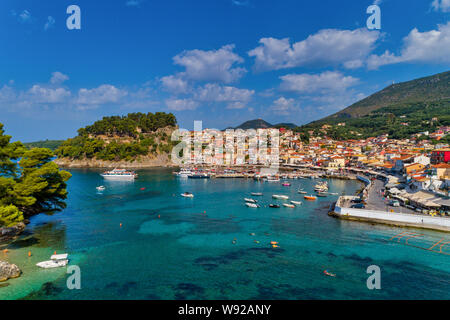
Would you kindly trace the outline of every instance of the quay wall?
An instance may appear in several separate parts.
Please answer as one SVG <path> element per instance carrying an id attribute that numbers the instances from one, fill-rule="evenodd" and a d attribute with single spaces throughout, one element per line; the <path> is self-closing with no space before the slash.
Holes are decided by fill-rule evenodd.
<path id="1" fill-rule="evenodd" d="M 354 197 L 344 196 L 338 199 L 333 212 L 330 212 L 330 215 L 343 219 L 361 221 L 379 223 L 400 226 L 412 227 L 450 232 L 450 218 L 442 217 L 434 217 L 425 215 L 409 214 L 389 212 L 364 209 L 349 208 L 341 206 L 341 200 Z"/>

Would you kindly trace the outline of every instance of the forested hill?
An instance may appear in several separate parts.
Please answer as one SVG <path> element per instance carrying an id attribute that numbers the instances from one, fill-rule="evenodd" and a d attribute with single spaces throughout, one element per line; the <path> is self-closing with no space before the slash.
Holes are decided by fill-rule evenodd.
<path id="1" fill-rule="evenodd" d="M 64 141 L 61 145 L 55 152 L 59 158 L 79 159 L 94 159 L 108 161 L 133 161 L 142 156 L 153 156 L 170 153 L 174 142 L 171 141 L 171 133 L 176 128 L 177 122 L 175 116 L 171 113 L 158 112 L 156 113 L 131 113 L 125 116 L 115 116 L 105 117 L 101 120 L 95 122 L 91 125 L 85 127 L 78 130 L 78 136 Z"/>
<path id="2" fill-rule="evenodd" d="M 370 96 L 335 114 L 295 129 L 300 132 L 309 133 L 313 131 L 315 135 L 325 135 L 335 139 L 347 139 L 364 138 L 386 134 L 393 138 L 408 138 L 413 134 L 427 131 L 432 132 L 442 126 L 450 126 L 450 71 L 429 77 L 392 85 Z"/>
<path id="3" fill-rule="evenodd" d="M 384 89 L 324 119 L 337 118 L 355 118 L 367 115 L 381 108 L 390 106 L 399 105 L 407 106 L 416 103 L 422 102 L 426 103 L 446 100 L 450 99 L 450 71 L 431 76 L 391 85 Z"/>

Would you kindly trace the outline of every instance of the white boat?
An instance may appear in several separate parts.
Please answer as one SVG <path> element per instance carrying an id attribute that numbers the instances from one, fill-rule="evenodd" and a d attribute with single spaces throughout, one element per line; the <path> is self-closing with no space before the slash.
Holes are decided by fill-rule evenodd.
<path id="1" fill-rule="evenodd" d="M 58 255 L 52 255 L 50 259 L 52 260 L 50 260 L 37 263 L 36 266 L 46 269 L 61 267 L 63 267 L 67 265 L 69 261 L 68 258 L 68 254 L 60 254 Z"/>
<path id="2" fill-rule="evenodd" d="M 97 186 L 96 189 L 98 191 L 104 191 L 106 188 L 103 186 Z"/>
<path id="3" fill-rule="evenodd" d="M 195 173 L 188 169 L 182 169 L 178 172 L 174 172 L 174 174 L 178 177 L 185 178 L 189 177 L 189 176 L 194 174 Z"/>
<path id="4" fill-rule="evenodd" d="M 340 195 L 337 193 L 328 193 L 331 195 Z"/>
<path id="5" fill-rule="evenodd" d="M 273 176 L 268 176 L 266 181 L 269 182 L 278 182 L 281 180 L 277 177 Z"/>
<path id="6" fill-rule="evenodd" d="M 253 196 L 263 196 L 263 193 L 253 192 L 250 194 Z"/>
<path id="7" fill-rule="evenodd" d="M 133 171 L 128 171 L 125 169 L 114 169 L 110 171 L 107 171 L 101 174 L 102 177 L 107 180 L 124 181 L 133 181 L 137 176 L 137 174 Z"/>
<path id="8" fill-rule="evenodd" d="M 298 193 L 303 194 L 307 194 L 307 192 L 303 190 L 299 190 Z"/>
<path id="9" fill-rule="evenodd" d="M 244 201 L 248 203 L 257 203 L 257 200 L 248 198 L 244 198 Z"/>
<path id="10" fill-rule="evenodd" d="M 295 205 L 291 204 L 284 203 L 283 206 L 286 207 L 291 208 L 295 208 Z"/>
<path id="11" fill-rule="evenodd" d="M 292 204 L 297 205 L 302 205 L 302 202 L 300 201 L 290 201 Z"/>
<path id="12" fill-rule="evenodd" d="M 248 207 L 253 208 L 257 208 L 260 206 L 254 203 L 251 203 L 247 202 L 244 204 Z"/>
<path id="13" fill-rule="evenodd" d="M 284 200 L 288 200 L 289 198 L 288 196 L 284 195 L 272 195 L 272 198 L 277 199 Z"/>
<path id="14" fill-rule="evenodd" d="M 191 193 L 189 192 L 185 192 L 180 195 L 183 197 L 192 198 L 195 196 Z"/>

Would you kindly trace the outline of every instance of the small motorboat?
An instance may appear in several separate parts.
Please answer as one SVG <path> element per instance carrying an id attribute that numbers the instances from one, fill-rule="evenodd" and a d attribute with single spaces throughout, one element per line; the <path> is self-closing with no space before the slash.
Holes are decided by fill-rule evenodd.
<path id="1" fill-rule="evenodd" d="M 248 207 L 253 208 L 259 208 L 259 205 L 254 203 L 247 202 L 244 204 Z"/>
<path id="2" fill-rule="evenodd" d="M 263 193 L 256 192 L 252 192 L 251 195 L 254 196 L 263 196 Z"/>
<path id="3" fill-rule="evenodd" d="M 101 185 L 102 186 L 97 186 L 96 189 L 98 191 L 103 191 L 107 188 L 105 186 Z"/>
<path id="4" fill-rule="evenodd" d="M 277 199 L 284 200 L 288 200 L 289 198 L 288 196 L 284 195 L 272 195 L 272 198 Z"/>
<path id="5" fill-rule="evenodd" d="M 329 270 L 324 270 L 323 273 L 328 276 L 335 277 L 336 277 L 336 274 L 334 274 L 330 272 L 327 271 Z"/>
<path id="6" fill-rule="evenodd" d="M 295 205 L 291 204 L 284 203 L 283 206 L 286 207 L 291 208 L 295 208 Z"/>
<path id="7" fill-rule="evenodd" d="M 331 195 L 340 195 L 337 193 L 328 193 Z"/>
<path id="8" fill-rule="evenodd" d="M 269 204 L 269 207 L 272 208 L 280 208 L 280 205 L 274 204 Z"/>
<path id="9" fill-rule="evenodd" d="M 307 194 L 307 192 L 303 190 L 299 190 L 298 193 L 303 194 Z"/>
<path id="10" fill-rule="evenodd" d="M 36 266 L 46 269 L 61 267 L 63 267 L 67 265 L 69 261 L 68 258 L 68 254 L 60 254 L 58 255 L 52 255 L 50 259 L 50 260 L 37 263 Z"/>
<path id="11" fill-rule="evenodd" d="M 183 197 L 192 198 L 195 196 L 191 193 L 189 192 L 185 192 L 180 195 Z"/>
<path id="12" fill-rule="evenodd" d="M 297 205 L 302 205 L 302 202 L 300 201 L 290 201 L 292 204 Z"/>
<path id="13" fill-rule="evenodd" d="M 257 203 L 257 200 L 249 198 L 244 198 L 244 201 L 248 203 Z"/>
<path id="14" fill-rule="evenodd" d="M 317 198 L 315 196 L 311 195 L 309 196 L 304 196 L 305 199 L 311 201 L 315 201 Z"/>
<path id="15" fill-rule="evenodd" d="M 282 183 L 282 186 L 286 186 L 287 187 L 292 185 L 289 183 Z"/>

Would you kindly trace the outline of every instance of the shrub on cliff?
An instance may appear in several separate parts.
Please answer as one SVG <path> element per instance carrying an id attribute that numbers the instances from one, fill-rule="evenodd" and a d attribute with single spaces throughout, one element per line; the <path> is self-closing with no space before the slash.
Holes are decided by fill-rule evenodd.
<path id="1" fill-rule="evenodd" d="M 70 173 L 59 169 L 57 165 L 52 161 L 54 154 L 50 149 L 40 148 L 35 148 L 27 151 L 20 142 L 10 143 L 11 136 L 4 135 L 3 124 L 0 123 L 0 227 L 8 227 L 20 222 L 24 219 L 41 212 L 47 211 L 60 210 L 66 206 L 64 201 L 67 196 L 66 183 L 71 177 Z"/>

